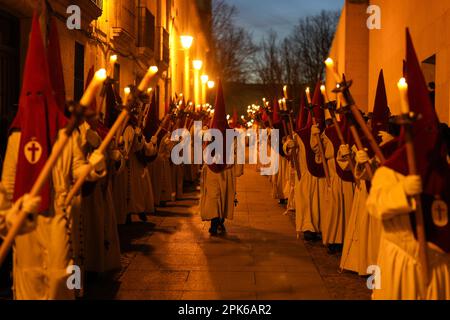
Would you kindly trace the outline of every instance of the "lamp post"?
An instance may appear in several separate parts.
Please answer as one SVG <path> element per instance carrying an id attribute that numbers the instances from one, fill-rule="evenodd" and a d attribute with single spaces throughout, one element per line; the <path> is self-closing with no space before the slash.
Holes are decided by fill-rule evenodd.
<path id="1" fill-rule="evenodd" d="M 185 36 L 181 36 L 181 44 L 184 51 L 184 55 L 185 61 L 184 65 L 185 67 L 184 82 L 184 86 L 183 91 L 186 98 L 187 99 L 189 98 L 190 94 L 190 59 L 189 54 L 193 41 L 193 37 L 191 36 L 183 35 Z"/>
<path id="2" fill-rule="evenodd" d="M 203 62 L 200 60 L 195 60 L 193 61 L 194 75 L 194 101 L 197 105 L 200 101 L 200 76 L 200 71 L 203 65 Z"/>
<path id="3" fill-rule="evenodd" d="M 206 89 L 207 83 L 209 80 L 209 76 L 207 75 L 203 75 L 201 76 L 202 90 L 202 98 L 201 103 L 204 104 L 206 103 Z"/>

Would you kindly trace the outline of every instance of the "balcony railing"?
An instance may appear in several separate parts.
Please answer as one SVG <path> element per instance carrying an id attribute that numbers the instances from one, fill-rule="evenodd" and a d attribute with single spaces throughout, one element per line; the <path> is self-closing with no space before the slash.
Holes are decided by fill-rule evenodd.
<path id="1" fill-rule="evenodd" d="M 91 0 L 91 2 L 92 2 L 100 9 L 104 8 L 103 7 L 103 0 Z"/>
<path id="2" fill-rule="evenodd" d="M 138 30 L 137 47 L 143 47 L 148 48 L 154 51 L 155 45 L 155 18 L 149 10 L 145 7 L 138 7 Z"/>

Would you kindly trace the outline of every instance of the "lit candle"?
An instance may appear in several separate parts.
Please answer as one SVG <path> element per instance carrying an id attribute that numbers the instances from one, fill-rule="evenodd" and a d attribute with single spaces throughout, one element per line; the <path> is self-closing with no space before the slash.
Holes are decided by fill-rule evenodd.
<path id="1" fill-rule="evenodd" d="M 398 83 L 397 85 L 400 93 L 400 96 L 401 110 L 403 114 L 408 114 L 410 111 L 408 96 L 408 85 L 405 78 L 401 78 Z"/>
<path id="2" fill-rule="evenodd" d="M 310 92 L 310 88 L 308 86 L 305 91 L 307 99 L 309 105 L 313 104 L 312 103 Z"/>
<path id="3" fill-rule="evenodd" d="M 117 55 L 112 55 L 110 56 L 109 65 L 110 65 L 109 74 L 110 77 L 113 76 L 114 72 L 114 67 L 117 61 L 118 57 Z"/>
<path id="4" fill-rule="evenodd" d="M 288 99 L 288 95 L 287 91 L 288 87 L 287 85 L 284 85 L 283 90 L 285 100 L 286 99 Z"/>
<path id="5" fill-rule="evenodd" d="M 85 107 L 90 106 L 92 102 L 95 98 L 101 86 L 106 79 L 107 77 L 106 70 L 104 69 L 99 69 L 95 74 L 93 78 L 80 101 L 80 105 L 85 106 Z"/>
<path id="6" fill-rule="evenodd" d="M 329 57 L 329 58 L 326 59 L 325 63 L 326 67 L 330 73 L 334 76 L 336 82 L 339 83 L 342 81 L 341 77 L 340 77 L 335 68 L 335 65 L 333 59 Z"/>
<path id="7" fill-rule="evenodd" d="M 327 93 L 325 85 L 321 85 L 320 89 L 322 94 L 324 98 L 325 103 L 329 103 L 329 99 Z"/>
<path id="8" fill-rule="evenodd" d="M 278 101 L 280 108 L 280 110 L 284 111 L 284 108 L 282 99 L 279 99 Z"/>
<path id="9" fill-rule="evenodd" d="M 154 66 L 151 66 L 148 70 L 138 87 L 138 89 L 140 92 L 144 92 L 149 85 L 150 81 L 154 75 L 158 72 L 158 67 Z"/>
<path id="10" fill-rule="evenodd" d="M 129 87 L 125 87 L 124 90 L 124 104 L 126 104 L 128 100 L 128 98 L 131 92 L 131 89 Z"/>

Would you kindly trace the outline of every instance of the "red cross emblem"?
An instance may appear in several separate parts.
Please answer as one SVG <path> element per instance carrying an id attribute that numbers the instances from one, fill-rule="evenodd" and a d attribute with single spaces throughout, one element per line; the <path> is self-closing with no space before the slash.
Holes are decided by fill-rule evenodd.
<path id="1" fill-rule="evenodd" d="M 34 139 L 33 139 L 25 145 L 24 150 L 25 157 L 30 164 L 35 164 L 40 160 L 42 153 L 42 148 L 40 144 Z"/>

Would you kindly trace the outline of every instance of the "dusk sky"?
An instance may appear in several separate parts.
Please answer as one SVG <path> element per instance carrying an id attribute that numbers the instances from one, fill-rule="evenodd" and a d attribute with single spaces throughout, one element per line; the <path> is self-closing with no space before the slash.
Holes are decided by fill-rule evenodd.
<path id="1" fill-rule="evenodd" d="M 327 10 L 340 10 L 344 4 L 344 0 L 225 0 L 230 4 L 235 5 L 239 11 L 239 16 L 237 21 L 239 25 L 246 28 L 252 32 L 257 43 L 270 29 L 275 30 L 281 38 L 286 36 L 301 17 L 317 13 L 324 9 Z"/>

